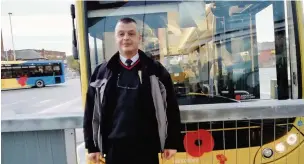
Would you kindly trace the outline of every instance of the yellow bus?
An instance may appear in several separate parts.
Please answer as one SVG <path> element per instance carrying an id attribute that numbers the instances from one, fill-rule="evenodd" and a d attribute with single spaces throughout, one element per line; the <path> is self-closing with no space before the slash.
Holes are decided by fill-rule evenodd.
<path id="1" fill-rule="evenodd" d="M 262 104 L 291 99 L 303 99 L 304 93 L 304 28 L 303 3 L 299 1 L 217 1 L 204 0 L 200 1 L 77 1 L 71 7 L 74 29 L 73 46 L 75 59 L 79 59 L 81 70 L 81 79 L 82 97 L 84 102 L 89 77 L 97 65 L 108 60 L 116 51 L 114 40 L 114 26 L 121 17 L 130 17 L 136 19 L 143 38 L 140 49 L 147 53 L 152 58 L 162 63 L 171 74 L 178 97 L 180 108 L 202 108 L 215 107 L 223 103 L 227 104 L 258 103 Z M 181 131 L 184 137 L 184 143 L 179 149 L 173 160 L 161 162 L 167 164 L 200 164 L 260 164 L 264 163 L 273 164 L 297 164 L 304 163 L 304 128 L 303 124 L 304 118 L 300 116 L 270 119 L 260 119 L 250 120 L 241 118 L 236 120 L 220 120 L 204 122 L 185 122 Z M 226 111 L 231 110 L 227 107 Z"/>

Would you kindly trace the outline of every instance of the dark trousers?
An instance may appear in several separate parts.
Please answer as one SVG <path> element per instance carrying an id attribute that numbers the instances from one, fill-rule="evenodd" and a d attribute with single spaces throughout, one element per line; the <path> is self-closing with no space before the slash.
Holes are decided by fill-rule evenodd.
<path id="1" fill-rule="evenodd" d="M 148 138 L 142 139 L 129 138 L 127 139 L 115 139 L 109 140 L 109 143 L 108 152 L 106 155 L 106 164 L 159 164 L 158 154 L 160 151 L 159 142 L 158 142 L 154 139 L 146 139 Z"/>

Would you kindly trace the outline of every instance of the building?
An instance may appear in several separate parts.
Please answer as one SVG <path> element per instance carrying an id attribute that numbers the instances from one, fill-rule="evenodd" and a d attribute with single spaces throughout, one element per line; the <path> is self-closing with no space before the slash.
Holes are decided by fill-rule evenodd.
<path id="1" fill-rule="evenodd" d="M 50 51 L 42 49 L 43 50 L 28 49 L 24 49 L 22 50 L 15 50 L 16 54 L 16 60 L 65 60 L 66 58 L 66 53 L 64 52 L 54 51 Z M 10 61 L 14 60 L 13 51 L 14 50 L 10 50 L 8 51 L 4 51 L 1 55 L 1 59 L 4 60 L 8 60 Z"/>
<path id="2" fill-rule="evenodd" d="M 49 60 L 66 60 L 66 54 L 65 52 L 55 51 L 47 50 L 41 49 L 43 50 L 34 50 L 41 54 L 42 57 L 43 55 L 43 57 L 48 59 Z"/>
<path id="3" fill-rule="evenodd" d="M 45 58 L 39 53 L 34 50 L 30 49 L 26 49 L 22 50 L 15 50 L 16 55 L 16 59 L 17 61 L 20 60 L 46 60 L 46 58 Z M 10 50 L 5 52 L 5 57 L 4 57 L 5 59 L 10 61 L 14 60 L 14 55 L 13 50 Z"/>

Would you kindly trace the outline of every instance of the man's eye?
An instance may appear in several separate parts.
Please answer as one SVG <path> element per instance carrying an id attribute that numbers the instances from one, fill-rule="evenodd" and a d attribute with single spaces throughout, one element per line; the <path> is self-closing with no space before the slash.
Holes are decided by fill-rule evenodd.
<path id="1" fill-rule="evenodd" d="M 124 36 L 124 34 L 122 33 L 120 33 L 119 36 Z"/>

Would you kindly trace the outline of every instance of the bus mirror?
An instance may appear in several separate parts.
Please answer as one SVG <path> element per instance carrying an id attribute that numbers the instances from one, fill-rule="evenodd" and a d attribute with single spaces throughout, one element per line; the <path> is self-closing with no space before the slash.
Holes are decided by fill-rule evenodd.
<path id="1" fill-rule="evenodd" d="M 72 4 L 71 3 L 70 10 L 72 19 L 75 19 L 75 6 Z"/>
<path id="2" fill-rule="evenodd" d="M 75 18 L 75 7 L 72 3 L 70 9 L 71 10 L 72 24 L 72 29 L 73 27 L 72 34 L 73 38 L 72 39 L 72 51 L 74 59 L 77 60 L 79 59 L 77 48 L 77 44 L 76 31 L 74 20 Z"/>
<path id="3" fill-rule="evenodd" d="M 79 59 L 77 47 L 73 46 L 72 47 L 72 51 L 74 59 L 77 60 Z"/>

